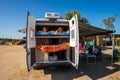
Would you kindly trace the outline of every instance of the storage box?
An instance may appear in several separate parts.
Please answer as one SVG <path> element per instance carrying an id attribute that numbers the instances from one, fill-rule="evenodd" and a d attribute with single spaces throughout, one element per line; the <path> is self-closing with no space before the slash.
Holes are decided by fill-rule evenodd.
<path id="1" fill-rule="evenodd" d="M 38 50 L 36 50 L 36 61 L 39 62 L 47 62 L 48 60 L 48 53 L 44 53 Z"/>
<path id="2" fill-rule="evenodd" d="M 54 56 L 49 56 L 49 61 L 57 61 L 58 60 L 56 55 L 52 55 Z"/>

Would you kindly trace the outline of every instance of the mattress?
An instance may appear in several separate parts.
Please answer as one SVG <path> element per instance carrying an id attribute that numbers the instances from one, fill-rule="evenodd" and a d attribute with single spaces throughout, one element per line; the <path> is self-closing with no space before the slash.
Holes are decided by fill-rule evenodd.
<path id="1" fill-rule="evenodd" d="M 35 35 L 38 36 L 55 36 L 55 34 L 56 36 L 55 31 L 52 31 L 48 32 L 36 32 Z M 65 31 L 59 34 L 56 35 L 59 36 L 57 35 L 63 36 L 69 36 L 70 34 L 70 32 L 69 31 Z"/>

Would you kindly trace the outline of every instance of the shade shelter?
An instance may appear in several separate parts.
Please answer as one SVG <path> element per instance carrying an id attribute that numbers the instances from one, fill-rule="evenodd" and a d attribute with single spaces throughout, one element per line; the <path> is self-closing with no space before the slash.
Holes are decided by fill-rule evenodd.
<path id="1" fill-rule="evenodd" d="M 113 62 L 113 57 L 114 43 L 114 32 L 116 31 L 112 30 L 108 30 L 96 27 L 92 26 L 88 24 L 85 24 L 79 23 L 79 35 L 82 37 L 87 37 L 99 35 L 106 35 L 112 33 L 113 33 L 112 36 L 112 56 L 111 65 Z"/>
<path id="2" fill-rule="evenodd" d="M 114 32 L 112 30 L 108 30 L 100 28 L 94 26 L 88 25 L 90 24 L 85 24 L 79 23 L 79 30 L 80 36 L 85 37 L 97 35 L 102 35 L 112 33 Z M 25 28 L 23 29 L 18 30 L 18 32 L 25 33 L 26 33 L 26 29 Z"/>
<path id="3" fill-rule="evenodd" d="M 79 23 L 79 31 L 81 36 L 84 37 L 93 36 L 98 35 L 102 35 L 106 34 L 113 33 L 113 30 L 108 30 L 96 27 L 92 26 L 88 24 L 85 24 Z"/>
<path id="4" fill-rule="evenodd" d="M 22 33 L 26 33 L 26 29 L 24 27 L 23 29 L 17 30 L 17 31 Z"/>

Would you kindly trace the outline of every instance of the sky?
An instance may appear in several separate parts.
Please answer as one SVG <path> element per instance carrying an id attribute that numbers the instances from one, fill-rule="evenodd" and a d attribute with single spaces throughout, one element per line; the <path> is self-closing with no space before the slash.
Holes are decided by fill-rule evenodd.
<path id="1" fill-rule="evenodd" d="M 22 33 L 19 33 L 17 30 L 21 29 L 26 27 L 27 17 L 27 13 L 28 11 L 33 15 L 35 19 L 38 18 L 44 18 L 45 13 L 48 12 L 55 12 L 60 13 L 62 17 L 65 17 L 65 13 L 70 11 L 75 10 L 79 12 L 80 12 L 81 17 L 86 17 L 89 21 L 92 26 L 96 26 L 97 27 L 106 29 L 102 22 L 102 20 L 110 16 L 115 16 L 113 15 L 118 14 L 118 17 L 117 17 L 115 22 L 114 22 L 116 33 L 116 34 L 120 34 L 120 0 L 0 0 L 0 38 L 8 38 L 17 39 L 21 39 L 26 35 Z"/>

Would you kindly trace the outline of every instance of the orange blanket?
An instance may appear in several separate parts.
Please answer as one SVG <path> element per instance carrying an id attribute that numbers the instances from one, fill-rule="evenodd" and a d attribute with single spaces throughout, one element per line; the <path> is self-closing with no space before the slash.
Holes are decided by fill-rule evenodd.
<path id="1" fill-rule="evenodd" d="M 69 43 L 62 43 L 64 44 L 54 45 L 37 45 L 36 48 L 37 49 L 43 52 L 57 52 L 65 49 L 70 48 L 70 47 Z"/>

